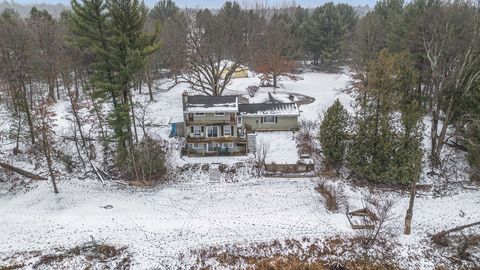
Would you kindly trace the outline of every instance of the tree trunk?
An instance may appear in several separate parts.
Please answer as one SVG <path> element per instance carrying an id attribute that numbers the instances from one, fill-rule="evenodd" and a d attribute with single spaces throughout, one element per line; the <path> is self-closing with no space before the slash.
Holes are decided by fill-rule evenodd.
<path id="1" fill-rule="evenodd" d="M 150 99 L 150 101 L 153 101 L 154 100 L 153 96 L 152 87 L 152 80 L 151 76 L 147 73 L 146 77 L 147 81 L 147 85 L 149 93 Z"/>
<path id="2" fill-rule="evenodd" d="M 452 116 L 453 107 L 454 103 L 454 99 L 452 95 L 449 101 L 447 109 L 443 123 L 442 128 L 439 135 L 437 137 L 436 147 L 433 159 L 439 162 L 437 163 L 440 164 L 441 154 L 444 143 L 445 145 L 445 140 L 446 134 L 450 120 Z"/>
<path id="3" fill-rule="evenodd" d="M 138 135 L 136 125 L 135 113 L 134 108 L 134 104 L 133 102 L 131 92 L 129 95 L 129 101 L 131 105 L 132 121 L 134 132 L 136 144 L 137 143 L 139 142 L 138 137 Z"/>
<path id="4" fill-rule="evenodd" d="M 54 193 L 58 194 L 59 192 L 56 183 L 56 181 L 53 169 L 52 164 L 53 163 L 51 159 L 50 153 L 46 154 L 48 168 L 51 180 L 52 186 L 53 184 Z"/>
<path id="5" fill-rule="evenodd" d="M 54 86 L 53 78 L 50 78 L 48 84 L 48 96 L 55 102 L 56 102 L 55 89 L 55 84 Z"/>
<path id="6" fill-rule="evenodd" d="M 57 100 L 60 100 L 60 92 L 59 85 L 58 76 L 55 80 L 57 93 Z"/>
<path id="7" fill-rule="evenodd" d="M 79 92 L 78 79 L 78 75 L 76 70 L 74 70 L 74 82 L 75 96 L 78 101 L 79 96 Z"/>
<path id="8" fill-rule="evenodd" d="M 274 94 L 275 94 L 277 86 L 277 75 L 275 74 L 272 75 L 273 81 Z"/>
<path id="9" fill-rule="evenodd" d="M 431 237 L 433 239 L 438 239 L 444 237 L 450 233 L 460 231 L 465 229 L 468 228 L 476 226 L 480 226 L 480 221 L 479 221 L 477 222 L 476 222 L 460 226 L 447 230 L 442 231 L 436 234 Z"/>
<path id="10" fill-rule="evenodd" d="M 406 213 L 404 229 L 404 233 L 405 235 L 409 235 L 411 234 L 411 230 L 413 215 L 414 201 L 416 193 L 416 181 L 412 181 L 410 191 L 410 195 L 409 206 Z"/>
<path id="11" fill-rule="evenodd" d="M 12 171 L 19 174 L 34 180 L 47 180 L 47 179 L 41 176 L 26 171 L 22 169 L 2 162 L 0 162 L 0 167 L 4 168 L 6 170 Z"/>
<path id="12" fill-rule="evenodd" d="M 29 128 L 31 140 L 32 144 L 35 144 L 34 128 L 31 114 L 30 107 L 27 101 L 26 96 L 26 89 L 25 85 L 22 85 L 22 87 L 24 94 L 23 100 L 25 112 L 27 117 L 27 121 Z"/>
<path id="13" fill-rule="evenodd" d="M 44 117 L 43 116 L 41 120 L 42 126 L 42 132 L 41 132 L 43 148 L 44 155 L 46 159 L 49 173 L 52 185 L 53 185 L 54 192 L 55 194 L 59 193 L 56 183 L 55 173 L 54 172 L 53 167 L 53 163 L 51 155 L 51 147 L 49 139 L 47 136 L 48 128 L 48 126 Z"/>
<path id="14" fill-rule="evenodd" d="M 17 155 L 16 154 L 19 150 L 20 130 L 21 132 L 21 114 L 19 110 L 17 108 L 18 120 L 17 119 L 18 123 L 16 138 L 16 152 L 13 154 Z"/>
<path id="15" fill-rule="evenodd" d="M 439 111 L 437 108 L 432 111 L 432 117 L 431 138 L 431 151 L 430 155 L 431 161 L 433 168 L 437 168 L 439 166 L 440 160 L 436 159 L 436 152 L 438 137 L 437 133 L 439 118 Z"/>

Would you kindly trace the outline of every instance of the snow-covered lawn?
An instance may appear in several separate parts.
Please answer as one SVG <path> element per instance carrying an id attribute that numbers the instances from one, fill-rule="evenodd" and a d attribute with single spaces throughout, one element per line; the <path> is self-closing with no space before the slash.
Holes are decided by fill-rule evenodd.
<path id="1" fill-rule="evenodd" d="M 266 158 L 266 163 L 285 164 L 296 164 L 298 160 L 298 154 L 297 145 L 294 137 L 294 133 L 290 131 L 276 131 L 270 132 L 264 131 L 266 132 L 257 132 L 257 138 L 256 136 L 257 145 L 266 144 L 268 148 L 268 152 Z"/>
<path id="2" fill-rule="evenodd" d="M 60 194 L 54 196 L 48 183 L 42 182 L 36 189 L 23 194 L 0 196 L 0 252 L 11 252 L 25 250 L 42 250 L 60 246 L 72 246 L 89 240 L 91 235 L 98 240 L 104 240 L 110 243 L 129 246 L 135 253 L 136 269 L 143 269 L 155 266 L 165 257 L 174 256 L 189 249 L 216 244 L 270 240 L 272 239 L 318 235 L 320 231 L 331 233 L 340 232 L 348 229 L 347 222 L 342 215 L 328 215 L 322 207 L 313 191 L 313 183 L 306 179 L 298 180 L 267 179 L 248 183 L 226 184 L 180 184 L 152 190 L 138 191 L 113 190 L 103 187 L 97 182 L 84 183 L 60 182 Z M 113 209 L 103 209 L 104 205 L 112 205 Z"/>
<path id="3" fill-rule="evenodd" d="M 157 267 L 168 269 L 178 265 L 177 256 L 192 249 L 230 243 L 244 244 L 254 242 L 270 241 L 276 239 L 326 238 L 336 235 L 353 235 L 345 215 L 328 213 L 323 206 L 319 194 L 314 191 L 315 183 L 308 179 L 260 179 L 241 183 L 222 183 L 218 184 L 198 183 L 183 183 L 150 190 L 122 190 L 104 186 L 97 182 L 63 181 L 59 183 L 60 194 L 54 195 L 48 182 L 41 182 L 36 189 L 20 194 L 0 196 L 0 254 L 28 250 L 50 250 L 57 246 L 71 247 L 90 240 L 91 236 L 98 240 L 121 246 L 128 246 L 134 257 L 134 269 L 147 269 Z M 420 195 L 415 204 L 413 236 L 400 236 L 398 240 L 407 247 L 401 252 L 412 255 L 427 244 L 429 233 L 480 219 L 478 192 L 471 191 L 449 197 L 435 198 Z M 408 204 L 408 197 L 391 194 L 383 194 L 396 200 L 394 226 L 395 232 L 401 235 L 404 214 Z M 353 190 L 346 186 L 346 193 L 352 207 L 360 207 L 363 190 Z M 111 204 L 111 209 L 101 208 Z M 426 269 L 431 269 L 433 265 L 427 265 Z"/>

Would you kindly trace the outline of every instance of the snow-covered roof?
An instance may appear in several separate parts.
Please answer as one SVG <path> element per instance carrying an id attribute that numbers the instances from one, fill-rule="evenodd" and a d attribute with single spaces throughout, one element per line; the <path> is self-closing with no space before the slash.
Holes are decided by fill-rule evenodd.
<path id="1" fill-rule="evenodd" d="M 239 104 L 239 114 L 242 116 L 252 116 L 250 117 L 259 116 L 271 115 L 282 116 L 299 116 L 300 112 L 296 103 L 263 103 L 259 104 Z"/>
<path id="2" fill-rule="evenodd" d="M 238 112 L 238 97 L 234 95 L 226 96 L 206 96 L 196 95 L 194 96 L 187 96 L 187 99 L 184 105 L 184 112 L 189 113 L 194 113 L 198 112 L 202 113 L 209 112 Z"/>

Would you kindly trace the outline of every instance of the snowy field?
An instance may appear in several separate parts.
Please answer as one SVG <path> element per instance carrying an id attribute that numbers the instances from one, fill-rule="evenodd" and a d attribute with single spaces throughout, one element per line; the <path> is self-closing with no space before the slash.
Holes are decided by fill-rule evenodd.
<path id="1" fill-rule="evenodd" d="M 348 237 L 354 234 L 344 214 L 329 213 L 324 207 L 320 194 L 314 190 L 316 182 L 309 178 L 288 179 L 284 178 L 239 179 L 237 183 L 208 183 L 208 178 L 191 175 L 192 181 L 185 181 L 151 189 L 128 188 L 117 186 L 112 183 L 103 184 L 93 179 L 78 180 L 75 175 L 70 179 L 63 178 L 58 182 L 60 194 L 53 194 L 49 182 L 31 183 L 31 188 L 14 193 L 0 190 L 0 269 L 6 262 L 1 259 L 15 252 L 40 250 L 48 252 L 58 247 L 71 247 L 95 239 L 119 246 L 127 246 L 133 257 L 132 269 L 168 269 L 187 268 L 193 264 L 193 258 L 189 257 L 189 251 L 217 245 L 230 244 L 242 245 L 286 239 L 300 239 L 304 237 L 323 239 L 339 235 Z M 443 256 L 431 250 L 429 235 L 438 231 L 480 220 L 480 196 L 477 190 L 458 188 L 444 197 L 433 191 L 419 191 L 415 204 L 412 236 L 402 235 L 403 221 L 409 198 L 407 192 L 382 192 L 379 196 L 392 199 L 395 203 L 394 208 L 393 233 L 398 235 L 394 240 L 398 243 L 397 258 L 404 267 L 410 269 L 434 269 L 435 265 L 431 260 L 432 253 L 436 259 Z M 300 106 L 302 119 L 315 120 L 337 97 L 350 110 L 351 99 L 338 91 L 346 86 L 350 77 L 344 74 L 304 73 L 300 81 L 281 81 L 277 93 L 296 93 L 314 98 L 314 103 Z M 169 132 L 168 122 L 172 119 L 182 117 L 181 94 L 188 86 L 181 84 L 168 91 L 156 91 L 154 102 L 149 104 L 150 119 L 155 135 L 166 138 Z M 292 162 L 297 159 L 297 151 L 290 132 L 261 133 L 260 139 L 269 141 L 273 150 L 272 161 L 279 163 Z M 362 200 L 370 190 L 366 188 L 354 187 L 346 181 L 337 180 L 333 184 L 342 186 L 351 209 L 362 206 Z M 234 79 L 226 94 L 247 95 L 246 86 L 258 84 L 258 78 Z M 228 160 L 232 163 L 243 158 L 184 158 L 180 163 L 216 162 Z M 57 106 L 58 116 L 58 129 L 68 133 L 65 117 L 65 103 L 60 102 Z M 265 98 L 269 88 L 260 88 L 257 101 Z M 135 95 L 136 101 L 146 104 L 149 95 Z M 45 168 L 38 168 L 37 172 L 44 172 Z M 26 164 L 29 170 L 34 166 Z M 417 258 L 412 260 L 405 260 L 409 257 Z M 428 184 L 437 180 L 429 179 Z"/>
<path id="2" fill-rule="evenodd" d="M 89 241 L 92 236 L 97 240 L 121 246 L 128 246 L 134 257 L 134 269 L 185 267 L 189 266 L 188 258 L 179 266 L 178 256 L 191 250 L 214 245 L 233 244 L 243 244 L 279 239 L 324 238 L 336 235 L 353 235 L 352 231 L 344 214 L 334 214 L 326 212 L 318 193 L 314 191 L 315 183 L 308 179 L 262 179 L 241 183 L 230 183 L 212 184 L 208 183 L 178 184 L 150 190 L 121 190 L 101 185 L 97 182 L 60 182 L 60 194 L 53 195 L 49 183 L 43 182 L 35 189 L 24 194 L 4 195 L 0 196 L 0 254 L 28 250 L 50 250 L 57 246 L 70 247 Z M 403 215 L 408 205 L 408 197 L 395 194 L 382 194 L 394 199 L 396 212 L 394 232 L 400 235 L 396 240 L 401 244 L 399 254 L 408 255 L 420 254 L 426 248 L 427 234 L 451 227 L 480 220 L 478 192 L 471 191 L 449 197 L 435 198 L 420 194 L 416 202 L 412 236 L 402 236 Z M 345 187 L 348 200 L 352 207 L 360 207 L 363 190 L 355 190 Z M 422 263 L 426 263 L 422 269 L 433 269 L 433 264 L 420 261 L 407 262 L 412 267 L 419 270 Z M 112 209 L 104 209 L 105 205 L 112 205 Z"/>

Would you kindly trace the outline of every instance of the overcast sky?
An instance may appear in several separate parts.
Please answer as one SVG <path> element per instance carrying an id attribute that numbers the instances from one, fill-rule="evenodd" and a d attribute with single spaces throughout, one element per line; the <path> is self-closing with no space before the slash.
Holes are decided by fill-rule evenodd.
<path id="1" fill-rule="evenodd" d="M 213 8 L 217 8 L 221 6 L 226 0 L 176 0 L 175 3 L 180 7 L 194 7 Z M 45 3 L 52 4 L 61 3 L 67 5 L 71 4 L 69 0 L 15 0 L 14 2 L 25 4 L 36 4 Z M 348 3 L 354 6 L 361 5 L 367 5 L 373 6 L 376 1 L 374 0 L 357 0 L 343 1 L 335 0 L 332 2 L 339 3 Z M 330 1 L 324 0 L 298 0 L 294 2 L 305 7 L 309 7 L 318 6 L 324 3 Z M 286 2 L 290 3 L 293 1 L 277 0 L 262 0 L 261 3 L 266 3 L 269 5 L 279 5 Z M 238 2 L 241 4 L 252 4 L 258 1 L 252 0 L 240 0 L 236 2 Z M 144 0 L 147 6 L 153 6 L 158 0 Z"/>

